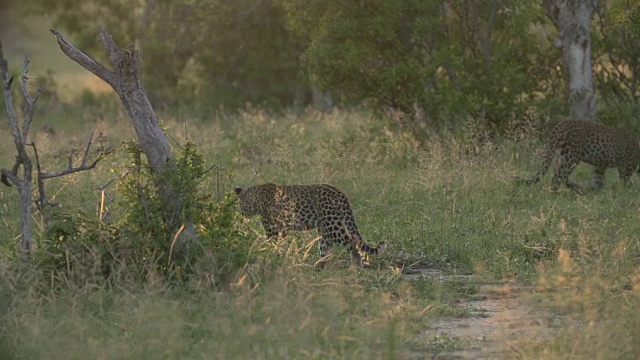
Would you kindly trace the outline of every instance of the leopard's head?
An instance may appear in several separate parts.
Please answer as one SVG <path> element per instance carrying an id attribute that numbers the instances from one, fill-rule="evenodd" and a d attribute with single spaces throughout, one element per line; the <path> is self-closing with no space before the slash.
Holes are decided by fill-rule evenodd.
<path id="1" fill-rule="evenodd" d="M 248 217 L 259 214 L 259 207 L 260 203 L 259 198 L 259 193 L 255 187 L 243 188 L 237 185 L 234 190 L 236 194 L 242 214 Z"/>

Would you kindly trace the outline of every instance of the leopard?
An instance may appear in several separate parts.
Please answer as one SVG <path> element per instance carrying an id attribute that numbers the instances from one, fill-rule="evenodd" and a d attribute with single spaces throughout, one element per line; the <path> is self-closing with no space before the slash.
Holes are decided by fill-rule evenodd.
<path id="1" fill-rule="evenodd" d="M 262 225 L 268 238 L 285 237 L 288 231 L 306 231 L 317 229 L 320 236 L 319 244 L 320 258 L 315 264 L 318 271 L 326 268 L 335 245 L 347 246 L 350 254 L 352 264 L 358 267 L 363 268 L 363 255 L 379 255 L 384 251 L 385 245 L 384 241 L 379 242 L 377 246 L 369 245 L 363 240 L 356 223 L 349 200 L 345 193 L 334 186 L 327 184 L 293 185 L 279 185 L 271 183 L 265 183 L 244 188 L 237 186 L 235 190 L 241 213 L 247 217 L 259 216 Z"/>
<path id="2" fill-rule="evenodd" d="M 542 165 L 537 173 L 523 182 L 527 185 L 538 183 L 547 171 L 555 156 L 559 152 L 559 161 L 552 180 L 552 190 L 557 192 L 563 184 L 580 195 L 583 191 L 579 185 L 568 178 L 580 161 L 593 166 L 591 190 L 598 190 L 604 188 L 604 176 L 607 168 L 617 168 L 621 182 L 626 185 L 633 174 L 639 172 L 640 160 L 640 147 L 637 137 L 631 134 L 629 130 L 607 126 L 599 123 L 581 120 L 566 120 L 557 124 L 545 137 L 545 151 Z"/>

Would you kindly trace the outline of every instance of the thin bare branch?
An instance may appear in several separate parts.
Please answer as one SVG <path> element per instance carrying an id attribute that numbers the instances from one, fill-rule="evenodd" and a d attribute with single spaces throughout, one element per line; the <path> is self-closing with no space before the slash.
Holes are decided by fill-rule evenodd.
<path id="1" fill-rule="evenodd" d="M 19 168 L 20 164 L 19 160 L 17 156 L 15 156 L 15 158 L 14 163 L 10 172 L 13 176 L 16 176 L 15 180 L 16 178 L 17 180 L 17 172 Z M 0 181 L 3 183 L 7 186 L 11 187 L 12 185 L 9 178 L 3 172 L 0 177 Z M 19 186 L 19 183 L 15 185 Z M 2 169 L 5 170 L 7 169 Z"/>
<path id="2" fill-rule="evenodd" d="M 219 168 L 218 164 L 214 164 L 209 167 L 209 168 L 204 171 L 203 170 L 203 175 L 208 173 L 210 171 L 214 169 L 219 169 Z"/>
<path id="3" fill-rule="evenodd" d="M 0 170 L 2 174 L 3 182 L 6 185 L 11 186 L 10 184 L 12 183 L 18 187 L 22 186 L 21 185 L 21 180 L 13 173 L 9 170 L 5 168 L 3 168 Z"/>
<path id="4" fill-rule="evenodd" d="M 25 55 L 23 62 L 23 70 L 21 80 L 21 86 L 24 97 L 28 104 L 31 105 L 33 104 L 33 100 L 29 93 L 27 83 L 29 78 L 28 77 L 28 67 L 30 63 L 29 57 Z"/>
<path id="5" fill-rule="evenodd" d="M 99 191 L 103 191 L 115 181 L 118 179 L 116 178 L 111 178 L 108 182 L 101 186 L 95 189 Z"/>
<path id="6" fill-rule="evenodd" d="M 2 72 L 3 87 L 4 93 L 5 105 L 8 117 L 12 130 L 12 134 L 16 143 L 16 147 L 18 144 L 18 140 L 21 144 L 21 135 L 18 129 L 18 121 L 17 116 L 15 112 L 13 100 L 11 92 L 11 83 L 13 77 L 9 77 L 8 63 L 4 57 L 4 53 L 3 51 L 2 44 L 0 41 L 0 72 Z"/>
<path id="7" fill-rule="evenodd" d="M 5 175 L 1 173 L 1 168 L 0 171 L 0 182 L 1 182 L 7 186 L 10 187 L 12 187 L 12 183 L 10 181 Z"/>
<path id="8" fill-rule="evenodd" d="M 24 97 L 27 102 L 27 110 L 25 116 L 22 135 L 23 141 L 27 141 L 29 131 L 35 109 L 35 106 L 40 96 L 44 90 L 43 86 L 39 86 L 35 96 L 32 97 L 28 89 L 28 68 L 30 61 L 26 55 L 23 62 L 23 70 L 21 80 L 21 86 L 22 92 Z"/>
<path id="9" fill-rule="evenodd" d="M 90 148 L 93 143 L 93 138 L 95 130 L 95 128 L 93 128 L 90 133 L 90 134 L 85 150 L 81 163 L 81 166 L 87 165 L 86 164 Z"/>
<path id="10" fill-rule="evenodd" d="M 87 143 L 84 153 L 83 157 L 79 166 L 74 167 L 72 163 L 72 155 L 70 155 L 68 162 L 68 167 L 62 170 L 47 172 L 42 172 L 39 170 L 39 175 L 42 179 L 46 179 L 58 177 L 66 175 L 77 172 L 89 170 L 94 168 L 100 160 L 101 160 L 107 155 L 111 154 L 114 150 L 112 149 L 105 152 L 104 151 L 99 154 L 93 162 L 87 165 L 87 161 L 90 148 L 91 148 L 94 130 L 92 130 Z"/>
<path id="11" fill-rule="evenodd" d="M 37 183 L 39 195 L 36 201 L 36 205 L 39 211 L 42 211 L 46 205 L 50 204 L 46 196 L 43 178 L 38 175 L 42 174 L 39 156 L 35 143 L 31 142 L 29 145 L 33 148 L 36 165 L 37 172 L 38 174 L 37 179 Z"/>
<path id="12" fill-rule="evenodd" d="M 77 172 L 89 170 L 93 169 L 102 158 L 102 156 L 98 156 L 93 162 L 88 165 L 84 164 L 76 167 L 68 167 L 67 169 L 55 171 L 44 173 L 41 176 L 45 179 L 53 178 L 62 176 Z M 105 156 L 111 154 L 114 150 L 110 150 L 100 155 Z"/>
<path id="13" fill-rule="evenodd" d="M 117 77 L 113 71 L 105 67 L 83 51 L 79 49 L 69 42 L 55 29 L 49 30 L 54 34 L 61 50 L 70 58 L 93 73 L 104 81 L 111 85 L 114 89 L 118 87 L 117 81 Z"/>
<path id="14" fill-rule="evenodd" d="M 91 147 L 95 129 L 93 129 L 90 134 L 84 153 L 79 166 L 75 167 L 73 166 L 73 162 L 72 160 L 73 154 L 70 155 L 68 159 L 68 165 L 66 169 L 56 171 L 46 172 L 41 172 L 39 169 L 39 176 L 43 179 L 47 179 L 62 176 L 73 173 L 93 169 L 102 158 L 107 155 L 113 152 L 113 150 L 109 150 L 100 154 L 91 164 L 87 165 L 88 156 Z"/>
<path id="15" fill-rule="evenodd" d="M 27 139 L 28 137 L 33 116 L 34 115 L 35 105 L 39 98 L 42 93 L 43 93 L 44 89 L 41 85 L 39 87 L 36 94 L 30 101 L 31 101 L 28 106 L 27 111 L 25 115 L 25 120 L 23 126 L 23 139 Z"/>

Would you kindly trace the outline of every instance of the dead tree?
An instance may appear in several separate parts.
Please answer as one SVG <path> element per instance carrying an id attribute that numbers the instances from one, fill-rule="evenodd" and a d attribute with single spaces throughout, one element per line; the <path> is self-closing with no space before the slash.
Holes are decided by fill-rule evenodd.
<path id="1" fill-rule="evenodd" d="M 21 80 L 22 93 L 26 101 L 26 110 L 24 116 L 24 121 L 21 129 L 14 105 L 11 89 L 13 78 L 9 76 L 8 63 L 4 56 L 2 44 L 0 40 L 0 69 L 6 110 L 14 141 L 17 152 L 14 163 L 11 169 L 4 168 L 0 169 L 0 180 L 7 186 L 15 185 L 20 195 L 21 243 L 22 259 L 29 259 L 33 245 L 33 238 L 31 230 L 32 210 L 32 200 L 33 162 L 26 147 L 32 147 L 35 155 L 37 174 L 37 180 L 39 196 L 36 203 L 40 209 L 49 204 L 45 191 L 44 180 L 94 168 L 102 158 L 104 154 L 99 155 L 92 163 L 86 163 L 93 136 L 92 132 L 85 150 L 83 160 L 79 166 L 73 166 L 70 156 L 67 169 L 50 172 L 43 172 L 35 143 L 28 141 L 30 128 L 36 104 L 44 89 L 39 88 L 33 97 L 28 90 L 28 69 L 29 61 L 27 57 L 24 58 Z M 22 166 L 22 177 L 17 173 Z"/>
<path id="2" fill-rule="evenodd" d="M 596 113 L 591 52 L 591 39 L 590 20 L 599 0 L 543 0 L 543 6 L 546 14 L 556 27 L 559 33 L 559 39 L 554 43 L 561 48 L 567 76 L 566 93 L 571 117 L 580 120 L 595 121 Z"/>
<path id="3" fill-rule="evenodd" d="M 102 27 L 99 32 L 101 42 L 110 62 L 111 69 L 104 66 L 65 39 L 58 31 L 52 30 L 62 51 L 71 59 L 100 78 L 111 86 L 119 96 L 129 116 L 137 136 L 139 144 L 147 159 L 152 172 L 157 175 L 159 196 L 165 206 L 162 218 L 169 227 L 177 232 L 181 232 L 181 238 L 187 240 L 195 238 L 195 228 L 189 218 L 183 223 L 182 218 L 184 203 L 181 189 L 175 189 L 167 182 L 163 182 L 163 173 L 176 171 L 177 167 L 170 150 L 169 142 L 161 128 L 141 81 L 139 67 L 140 62 L 138 52 L 134 44 L 130 44 L 127 49 L 121 49 L 114 42 L 111 35 Z"/>

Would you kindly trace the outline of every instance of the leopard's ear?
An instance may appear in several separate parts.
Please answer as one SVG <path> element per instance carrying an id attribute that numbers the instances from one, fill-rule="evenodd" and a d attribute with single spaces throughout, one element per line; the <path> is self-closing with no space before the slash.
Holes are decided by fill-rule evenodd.
<path id="1" fill-rule="evenodd" d="M 239 186 L 236 186 L 234 190 L 235 190 L 236 195 L 240 195 L 243 191 L 243 188 Z"/>

